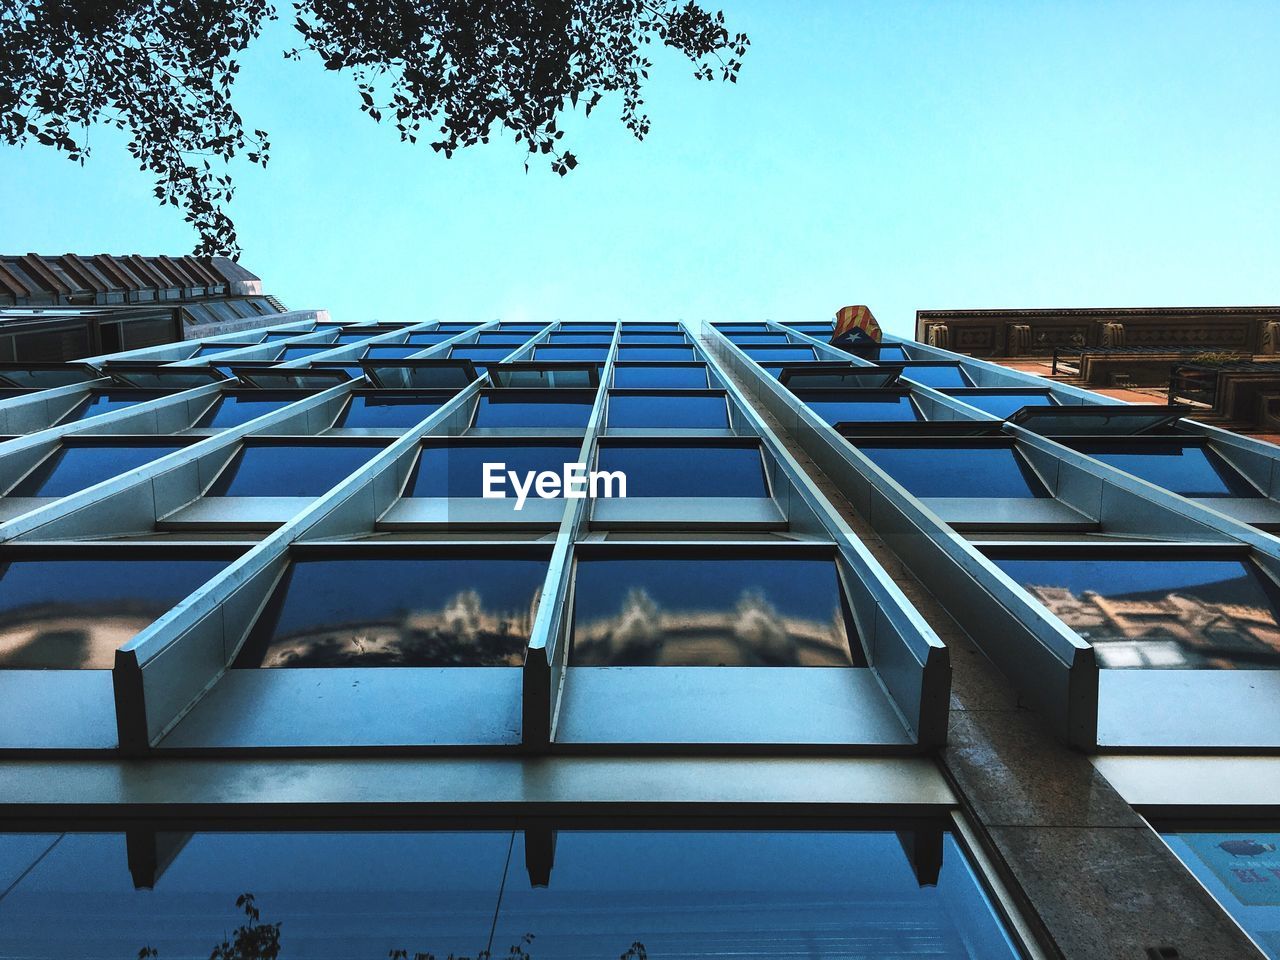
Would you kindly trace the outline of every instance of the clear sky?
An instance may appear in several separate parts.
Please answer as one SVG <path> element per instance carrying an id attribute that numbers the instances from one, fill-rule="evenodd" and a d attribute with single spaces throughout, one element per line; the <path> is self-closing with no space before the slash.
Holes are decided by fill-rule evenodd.
<path id="1" fill-rule="evenodd" d="M 907 334 L 917 308 L 1280 303 L 1280 4 L 1263 2 L 786 2 L 722 0 L 731 32 L 745 29 L 752 41 L 738 85 L 696 83 L 686 62 L 660 55 L 647 93 L 653 132 L 637 143 L 616 120 L 621 104 L 607 98 L 589 120 L 570 122 L 566 142 L 581 164 L 563 180 L 537 160 L 526 175 L 518 147 L 493 143 L 443 158 L 361 115 L 351 80 L 323 70 L 314 58 L 285 63 L 280 52 L 296 35 L 279 23 L 249 51 L 236 95 L 247 126 L 270 131 L 274 155 L 268 170 L 234 164 L 240 191 L 233 206 L 247 266 L 291 307 L 326 307 L 337 319 L 815 319 L 847 303 L 867 302 L 889 331 Z M 78 168 L 49 150 L 0 148 L 0 251 L 186 253 L 195 239 L 179 215 L 154 203 L 151 177 L 137 170 L 114 134 L 97 130 L 87 167 Z"/>

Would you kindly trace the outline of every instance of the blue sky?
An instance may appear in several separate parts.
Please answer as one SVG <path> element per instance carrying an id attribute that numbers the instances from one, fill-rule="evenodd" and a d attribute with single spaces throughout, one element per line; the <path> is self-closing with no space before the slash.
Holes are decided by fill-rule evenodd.
<path id="1" fill-rule="evenodd" d="M 1280 12 L 1273 0 L 1258 3 L 962 2 L 797 3 L 721 0 L 731 30 L 745 29 L 753 41 L 737 86 L 697 83 L 685 61 L 660 55 L 647 93 L 652 133 L 637 143 L 616 120 L 621 104 L 607 98 L 589 120 L 571 120 L 566 140 L 582 165 L 563 180 L 537 161 L 526 175 L 518 147 L 496 142 L 444 159 L 364 117 L 350 79 L 280 57 L 295 35 L 278 23 L 247 54 L 236 97 L 247 125 L 270 131 L 274 155 L 268 170 L 233 164 L 240 190 L 233 208 L 248 267 L 291 307 L 326 307 L 338 319 L 815 319 L 846 303 L 867 302 L 890 331 L 908 334 L 918 308 L 1244 304 L 1280 302 Z M 42 148 L 0 149 L 0 251 L 189 253 L 195 239 L 179 216 L 154 204 L 151 179 L 131 163 L 118 136 L 100 129 L 84 169 Z"/>

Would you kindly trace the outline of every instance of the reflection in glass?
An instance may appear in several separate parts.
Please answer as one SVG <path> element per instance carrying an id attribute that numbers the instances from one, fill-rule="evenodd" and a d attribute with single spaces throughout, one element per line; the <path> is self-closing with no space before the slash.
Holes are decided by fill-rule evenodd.
<path id="1" fill-rule="evenodd" d="M 134 390 L 94 392 L 58 421 L 65 424 L 86 419 L 162 397 L 165 393 L 156 391 Z"/>
<path id="2" fill-rule="evenodd" d="M 1168 440 L 1157 443 L 1145 442 L 1130 443 L 1084 442 L 1072 445 L 1074 449 L 1132 475 L 1186 497 L 1258 497 L 1262 494 L 1218 454 L 1207 446 L 1193 441 Z"/>
<path id="3" fill-rule="evenodd" d="M 12 560 L 0 566 L 0 669 L 111 669 L 116 650 L 227 565 L 228 559 L 169 558 L 161 559 Z"/>
<path id="4" fill-rule="evenodd" d="M 894 422 L 915 421 L 921 419 L 918 412 L 907 393 L 865 390 L 861 391 L 796 391 L 796 396 L 806 404 L 816 414 L 832 425 L 842 422 Z"/>
<path id="5" fill-rule="evenodd" d="M 1277 618 L 1278 587 L 1251 563 L 1240 559 L 1205 557 L 1184 560 L 1169 556 L 1117 558 L 1095 555 L 1028 559 L 995 558 L 994 562 L 1064 623 L 1094 645 L 1100 665 L 1113 668 L 1280 669 L 1280 622 Z"/>
<path id="6" fill-rule="evenodd" d="M 608 426 L 612 428 L 628 427 L 643 428 L 692 428 L 727 429 L 729 425 L 725 398 L 720 394 L 629 394 L 611 393 L 608 403 Z"/>
<path id="7" fill-rule="evenodd" d="M 945 387 L 966 387 L 972 385 L 958 365 L 948 365 L 934 366 L 908 363 L 903 365 L 901 376 L 923 385 L 936 388 Z"/>
<path id="8" fill-rule="evenodd" d="M 384 427 L 397 428 L 406 428 L 416 425 L 440 408 L 448 399 L 450 395 L 391 395 L 376 393 L 358 393 L 353 395 L 335 425 L 342 428 Z"/>
<path id="9" fill-rule="evenodd" d="M 272 667 L 521 666 L 547 567 L 543 558 L 500 559 L 460 557 L 360 557 L 295 560 L 278 586 L 233 665 L 237 667 Z"/>
<path id="10" fill-rule="evenodd" d="M 972 445 L 938 445 L 858 442 L 857 448 L 917 498 L 1008 498 L 1047 497 L 1048 492 L 1023 458 L 1010 446 Z"/>
<path id="11" fill-rule="evenodd" d="M 476 427 L 585 427 L 590 418 L 595 399 L 595 391 L 573 392 L 550 389 L 538 392 L 536 398 L 527 393 L 494 392 L 482 394 L 479 399 L 473 424 Z"/>
<path id="12" fill-rule="evenodd" d="M 129 472 L 183 448 L 184 444 L 177 443 L 136 445 L 123 444 L 64 445 L 47 457 L 5 494 L 14 497 L 63 497 Z"/>
<path id="13" fill-rule="evenodd" d="M 949 831 L 936 834 L 941 866 L 922 878 L 904 851 L 908 834 L 885 830 L 776 831 L 695 829 L 400 832 L 153 832 L 145 827 L 131 833 L 0 833 L 0 956 L 132 958 L 146 945 L 163 958 L 207 957 L 242 920 L 234 900 L 251 890 L 263 923 L 280 923 L 281 957 L 377 960 L 398 950 L 444 956 L 507 956 L 509 947 L 521 944 L 531 960 L 610 960 L 639 943 L 650 957 L 721 960 L 766 954 L 771 957 L 973 960 L 1010 960 L 1018 956 L 963 851 Z"/>
<path id="14" fill-rule="evenodd" d="M 285 444 L 244 444 L 204 495 L 239 497 L 318 497 L 358 469 L 385 446 L 377 443 L 333 443 L 298 441 Z"/>
<path id="15" fill-rule="evenodd" d="M 1246 932 L 1271 960 L 1280 960 L 1280 832 L 1255 831 L 1226 833 L 1198 832 L 1166 833 L 1164 839 L 1179 858 L 1195 875 L 1219 904 Z"/>
<path id="16" fill-rule="evenodd" d="M 627 475 L 627 497 L 695 497 L 706 498 L 739 497 L 760 498 L 768 496 L 759 446 L 664 446 L 619 444 L 611 442 L 600 446 L 596 470 L 622 471 Z"/>
<path id="17" fill-rule="evenodd" d="M 615 365 L 613 373 L 615 387 L 624 388 L 686 388 L 697 389 L 706 388 L 708 384 L 706 367 L 702 365 L 679 366 Z"/>
<path id="18" fill-rule="evenodd" d="M 1026 391 L 994 389 L 990 390 L 971 390 L 957 391 L 953 395 L 958 400 L 1002 419 L 1009 417 L 1020 408 L 1030 405 L 1039 406 L 1054 404 L 1052 397 L 1048 391 Z"/>
<path id="19" fill-rule="evenodd" d="M 236 426 L 279 409 L 288 404 L 304 398 L 301 394 L 286 395 L 256 392 L 250 393 L 225 393 L 193 425 L 200 428 L 222 428 Z"/>
<path id="20" fill-rule="evenodd" d="M 495 442 L 482 444 L 470 443 L 425 446 L 406 487 L 405 495 L 411 497 L 428 497 L 479 498 L 484 495 L 484 463 L 503 463 L 505 471 L 514 471 L 523 478 L 529 472 L 553 471 L 561 475 L 564 464 L 579 462 L 580 446 L 578 442 L 546 444 L 519 444 Z M 511 496 L 511 488 L 508 481 L 502 488 Z"/>
<path id="21" fill-rule="evenodd" d="M 849 641 L 857 636 L 840 587 L 834 562 L 828 559 L 689 557 L 669 555 L 656 558 L 596 557 L 579 560 L 575 580 L 574 620 L 570 664 L 580 666 L 835 666 L 865 665 L 855 639 L 856 664 Z"/>

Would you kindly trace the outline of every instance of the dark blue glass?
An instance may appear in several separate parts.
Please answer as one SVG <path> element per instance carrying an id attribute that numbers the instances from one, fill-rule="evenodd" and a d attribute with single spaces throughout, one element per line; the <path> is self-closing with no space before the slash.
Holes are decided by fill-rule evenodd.
<path id="1" fill-rule="evenodd" d="M 447 323 L 441 323 L 437 325 L 436 332 L 447 332 L 454 334 L 473 329 L 479 324 L 473 323 L 464 323 L 451 322 Z"/>
<path id="2" fill-rule="evenodd" d="M 248 346 L 254 346 L 257 344 L 229 343 L 223 343 L 219 344 L 204 344 L 191 356 L 196 357 L 201 357 L 228 352 L 228 351 L 244 349 Z"/>
<path id="3" fill-rule="evenodd" d="M 15 497 L 58 497 L 67 496 L 106 480 L 122 475 L 182 448 L 184 444 L 140 445 L 123 442 L 117 445 L 63 446 L 47 457 L 5 495 Z"/>
<path id="4" fill-rule="evenodd" d="M 608 352 L 608 347 L 541 347 L 535 348 L 534 359 L 540 361 L 579 361 L 602 362 L 606 359 Z"/>
<path id="5" fill-rule="evenodd" d="M 599 345 L 608 346 L 612 340 L 612 335 L 608 333 L 567 333 L 557 332 L 551 334 L 548 342 L 553 345 L 569 344 L 578 345 Z"/>
<path id="6" fill-rule="evenodd" d="M 353 556 L 348 558 L 294 560 L 232 666 L 239 667 L 362 667 L 521 666 L 548 565 L 544 558 L 503 559 L 453 556 L 434 558 Z"/>
<path id="7" fill-rule="evenodd" d="M 600 447 L 596 470 L 623 471 L 627 477 L 627 497 L 739 497 L 760 498 L 768 496 L 761 455 L 757 446 L 658 446 L 609 443 Z"/>
<path id="8" fill-rule="evenodd" d="M 406 342 L 410 344 L 417 344 L 423 346 L 428 346 L 437 344 L 451 338 L 453 335 L 446 333 L 426 332 L 428 333 L 412 333 L 407 335 Z"/>
<path id="9" fill-rule="evenodd" d="M 279 409 L 304 397 L 300 395 L 285 395 L 255 392 L 256 393 L 228 393 L 219 398 L 215 404 L 198 419 L 193 426 L 204 428 L 220 428 L 236 426 Z"/>
<path id="10" fill-rule="evenodd" d="M 504 359 L 516 351 L 518 347 L 505 347 L 454 346 L 450 350 L 450 358 L 468 359 L 478 362 L 488 362 L 495 363 Z"/>
<path id="11" fill-rule="evenodd" d="M 354 394 L 335 425 L 344 428 L 388 427 L 393 428 L 406 428 L 416 425 L 438 409 L 447 401 L 448 397 L 425 395 L 421 396 L 383 395 L 376 393 Z"/>
<path id="12" fill-rule="evenodd" d="M 784 324 L 788 329 L 793 330 L 822 339 L 829 339 L 834 329 L 834 325 L 829 323 L 796 323 L 794 324 Z"/>
<path id="13" fill-rule="evenodd" d="M 742 351 L 748 356 L 762 363 L 779 364 L 797 362 L 814 361 L 817 357 L 812 347 L 804 346 L 795 346 L 791 347 L 768 347 L 746 348 Z"/>
<path id="14" fill-rule="evenodd" d="M 483 444 L 467 443 L 425 446 L 406 487 L 405 496 L 439 498 L 481 498 L 484 492 L 484 465 L 501 463 L 506 471 L 514 471 L 522 477 L 530 472 L 552 471 L 562 475 L 564 464 L 580 462 L 581 443 L 521 444 L 496 442 Z M 508 483 L 503 485 L 509 497 L 514 495 Z"/>
<path id="15" fill-rule="evenodd" d="M 1214 899 L 1245 931 L 1271 960 L 1280 960 L 1280 852 L 1280 834 L 1273 821 L 1271 828 L 1250 830 L 1238 825 L 1229 832 L 1200 831 L 1164 834 L 1164 839 L 1174 853 L 1205 887 Z"/>
<path id="16" fill-rule="evenodd" d="M 1053 404 L 1052 396 L 1048 391 L 991 389 L 979 391 L 958 391 L 953 394 L 956 399 L 1003 419 L 1008 417 L 1021 408 L 1029 405 L 1040 406 Z"/>
<path id="17" fill-rule="evenodd" d="M 288 497 L 314 497 L 322 495 L 359 468 L 384 447 L 380 444 L 366 443 L 333 443 L 298 441 L 285 444 L 245 444 L 215 480 L 205 496 Z"/>
<path id="18" fill-rule="evenodd" d="M 1096 443 L 1084 442 L 1072 445 L 1079 451 L 1130 474 L 1186 497 L 1260 497 L 1261 493 L 1218 454 L 1203 444 L 1192 441 L 1169 440 L 1158 443 Z"/>
<path id="19" fill-rule="evenodd" d="M 519 333 L 489 332 L 478 334 L 475 340 L 476 344 L 482 346 L 507 346 L 513 348 L 522 346 L 528 342 L 532 335 L 527 335 Z"/>
<path id="20" fill-rule="evenodd" d="M 720 394 L 686 394 L 680 395 L 611 393 L 608 402 L 608 425 L 612 428 L 626 427 L 647 428 L 693 428 L 726 429 L 729 425 L 725 398 Z"/>
<path id="21" fill-rule="evenodd" d="M 969 446 L 860 443 L 856 447 L 917 498 L 1008 498 L 1047 497 L 1048 492 L 1029 466 L 1012 447 L 979 445 Z"/>
<path id="22" fill-rule="evenodd" d="M 1100 665 L 1113 668 L 1225 668 L 1280 669 L 1280 621 L 1276 617 L 1280 589 L 1247 560 L 1215 557 L 1178 558 L 1165 555 L 1142 557 L 1110 557 L 1100 551 L 1096 554 L 1025 559 L 998 558 L 993 561 L 1067 625 L 1095 646 Z"/>
<path id="23" fill-rule="evenodd" d="M 230 560 L 169 557 L 162 559 L 130 558 L 13 560 L 0 566 L 0 669 L 112 669 L 115 650 L 224 568 Z M 6 923 L 0 913 L 0 931 Z"/>
<path id="24" fill-rule="evenodd" d="M 527 394 L 508 395 L 504 392 L 482 394 L 478 403 L 473 426 L 486 428 L 497 427 L 586 427 L 594 402 L 594 393 L 569 393 L 557 390 L 545 390 L 545 395 L 532 398 Z"/>
<path id="25" fill-rule="evenodd" d="M 620 336 L 620 344 L 630 344 L 662 346 L 669 346 L 683 344 L 687 344 L 687 339 L 683 333 L 676 331 L 667 332 L 659 331 L 637 331 L 624 329 Z"/>
<path id="26" fill-rule="evenodd" d="M 335 345 L 342 344 L 351 344 L 365 341 L 376 335 L 384 331 L 378 331 L 372 330 L 366 333 L 358 333 L 341 334 L 336 338 Z"/>
<path id="27" fill-rule="evenodd" d="M 422 352 L 423 346 L 415 344 L 375 344 L 368 347 L 364 354 L 363 359 L 369 360 L 402 359 Z"/>
<path id="28" fill-rule="evenodd" d="M 731 337 L 732 342 L 739 346 L 752 345 L 785 345 L 789 343 L 787 336 L 781 333 L 771 333 L 767 334 L 738 334 Z"/>
<path id="29" fill-rule="evenodd" d="M 802 391 L 795 394 L 817 414 L 831 424 L 842 422 L 892 422 L 915 421 L 921 419 L 908 394 L 876 391 Z"/>
<path id="30" fill-rule="evenodd" d="M 708 384 L 706 367 L 702 365 L 692 366 L 638 366 L 614 365 L 614 387 L 625 388 L 648 388 L 695 389 L 706 388 Z"/>
<path id="31" fill-rule="evenodd" d="M 292 346 L 285 348 L 281 355 L 277 358 L 277 362 L 289 362 L 308 357 L 334 348 L 335 344 L 327 344 L 320 346 Z"/>
<path id="32" fill-rule="evenodd" d="M 696 557 L 674 554 L 651 558 L 595 557 L 578 560 L 576 573 L 571 666 L 838 666 L 865 665 L 859 645 L 856 662 L 849 641 L 856 636 L 837 577 L 835 563 L 830 559 Z"/>
<path id="33" fill-rule="evenodd" d="M 618 361 L 691 361 L 696 359 L 693 350 L 688 347 L 660 346 L 656 347 L 630 346 L 620 346 L 617 357 Z"/>
<path id="34" fill-rule="evenodd" d="M 679 324 L 658 322 L 660 323 L 624 323 L 622 326 L 622 333 L 677 333 L 682 332 Z"/>
<path id="35" fill-rule="evenodd" d="M 630 945 L 641 940 L 649 957 L 687 960 L 734 960 L 764 942 L 770 957 L 966 960 L 1012 960 L 1017 956 L 964 851 L 949 832 L 942 832 L 937 882 L 921 883 L 894 830 L 720 830 L 695 820 L 656 830 L 554 830 L 554 857 L 540 851 L 523 830 L 334 830 L 299 832 L 243 829 L 185 833 L 158 867 L 146 868 L 132 843 L 161 825 L 140 820 L 140 833 L 0 833 L 0 953 L 6 957 L 135 958 L 143 945 L 154 947 L 161 958 L 207 958 L 245 919 L 235 900 L 251 890 L 263 925 L 279 924 L 281 957 L 317 960 L 375 960 L 401 950 L 407 956 L 530 956 L 536 960 L 635 956 Z"/>
<path id="36" fill-rule="evenodd" d="M 923 385 L 936 388 L 951 387 L 967 387 L 972 385 L 958 365 L 929 366 L 909 363 L 902 367 L 902 377 Z"/>
<path id="37" fill-rule="evenodd" d="M 122 390 L 116 391 L 94 392 L 58 422 L 67 423 L 78 421 L 128 407 L 165 396 L 165 392 L 140 390 Z"/>

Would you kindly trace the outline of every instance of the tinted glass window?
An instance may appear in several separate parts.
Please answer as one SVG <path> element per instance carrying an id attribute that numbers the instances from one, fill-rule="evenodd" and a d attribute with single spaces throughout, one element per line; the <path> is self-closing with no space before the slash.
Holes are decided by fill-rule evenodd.
<path id="1" fill-rule="evenodd" d="M 1016 391 L 990 390 L 992 391 L 958 392 L 954 394 L 956 399 L 1003 419 L 1009 417 L 1020 408 L 1030 405 L 1040 406 L 1054 403 L 1048 391 Z"/>
<path id="2" fill-rule="evenodd" d="M 435 497 L 480 498 L 484 492 L 484 463 L 502 463 L 506 471 L 514 471 L 522 477 L 528 473 L 550 470 L 561 474 L 564 464 L 579 462 L 580 443 L 574 442 L 555 444 L 480 444 L 466 443 L 425 447 L 408 482 L 405 495 L 412 497 Z M 512 495 L 509 484 L 503 484 L 508 496 Z"/>
<path id="3" fill-rule="evenodd" d="M 694 389 L 707 387 L 707 373 L 705 366 L 636 366 L 616 365 L 614 369 L 614 386 L 622 388 L 642 388 L 647 387 L 670 388 L 689 388 Z"/>
<path id="4" fill-rule="evenodd" d="M 540 361 L 605 361 L 609 349 L 605 347 L 597 347 L 583 346 L 581 347 L 539 347 L 535 349 L 534 358 Z"/>
<path id="5" fill-rule="evenodd" d="M 50 455 L 8 492 L 7 496 L 24 497 L 63 497 L 131 471 L 182 448 L 184 444 L 142 445 L 123 444 L 106 446 L 63 446 Z"/>
<path id="6" fill-rule="evenodd" d="M 949 365 L 939 366 L 929 366 L 914 364 L 907 364 L 902 367 L 902 377 L 930 387 L 964 387 L 972 385 L 958 366 Z"/>
<path id="7" fill-rule="evenodd" d="M 450 349 L 450 357 L 462 359 L 469 359 L 479 362 L 494 362 L 501 361 L 515 351 L 517 347 L 495 347 L 457 346 Z"/>
<path id="8" fill-rule="evenodd" d="M 412 558 L 394 557 L 294 560 L 233 665 L 237 667 L 465 666 L 521 666 L 548 563 L 545 559 L 483 559 L 472 557 Z"/>
<path id="9" fill-rule="evenodd" d="M 549 343 L 556 344 L 599 345 L 608 346 L 612 340 L 612 335 L 608 333 L 564 333 L 558 332 L 550 334 Z"/>
<path id="10" fill-rule="evenodd" d="M 411 356 L 422 351 L 423 347 L 415 344 L 381 345 L 374 344 L 369 347 L 364 354 L 364 359 L 374 360 L 379 359 L 399 359 Z"/>
<path id="11" fill-rule="evenodd" d="M 129 391 L 117 391 L 97 392 L 92 394 L 60 420 L 61 424 L 85 419 L 128 407 L 165 396 L 164 392 L 154 391 L 133 390 Z"/>
<path id="12" fill-rule="evenodd" d="M 745 348 L 743 352 L 748 356 L 763 363 L 769 363 L 773 364 L 816 360 L 815 351 L 811 347 L 803 346 L 795 346 L 793 347 L 763 348 Z"/>
<path id="13" fill-rule="evenodd" d="M 499 332 L 477 334 L 475 341 L 477 345 L 490 346 L 508 346 L 513 348 L 521 346 L 528 342 L 532 334 L 527 336 L 521 333 Z"/>
<path id="14" fill-rule="evenodd" d="M 857 448 L 916 497 L 994 497 L 1007 498 L 1048 496 L 1048 492 L 1024 460 L 1010 447 L 982 446 L 926 446 L 918 444 L 870 444 L 859 442 Z"/>
<path id="15" fill-rule="evenodd" d="M 886 422 L 915 421 L 921 419 L 908 395 L 874 391 L 843 392 L 831 391 L 806 391 L 796 393 L 815 413 L 833 425 L 842 421 L 855 422 Z"/>
<path id="16" fill-rule="evenodd" d="M 777 333 L 778 334 L 740 334 L 734 335 L 730 338 L 736 345 L 786 345 L 788 340 L 785 334 Z"/>
<path id="17" fill-rule="evenodd" d="M 285 362 L 292 361 L 311 356 L 316 354 L 333 348 L 333 344 L 327 344 L 323 346 L 295 346 L 287 347 L 277 359 L 280 362 Z"/>
<path id="18" fill-rule="evenodd" d="M 614 394 L 610 396 L 608 404 L 608 426 L 613 427 L 659 428 L 663 427 L 723 429 L 729 426 L 725 398 L 718 394 L 663 395 L 659 394 Z"/>
<path id="19" fill-rule="evenodd" d="M 229 351 L 243 349 L 247 346 L 251 346 L 256 344 L 209 344 L 203 345 L 191 356 L 200 357 L 227 352 Z"/>
<path id="20" fill-rule="evenodd" d="M 287 444 L 250 444 L 243 446 L 212 484 L 205 496 L 302 497 L 320 496 L 356 470 L 374 456 L 384 446 L 371 444 L 339 444 L 315 442 L 296 442 Z"/>
<path id="21" fill-rule="evenodd" d="M 816 337 L 829 337 L 834 329 L 833 324 L 826 324 L 818 323 L 810 324 L 802 323 L 800 324 L 785 324 L 790 329 L 795 330 Z"/>
<path id="22" fill-rule="evenodd" d="M 225 559 L 136 559 L 115 557 L 95 560 L 14 560 L 0 565 L 0 669 L 110 669 L 114 664 L 114 651 L 231 562 Z"/>
<path id="23" fill-rule="evenodd" d="M 473 329 L 478 324 L 470 323 L 440 323 L 436 329 L 439 332 L 447 332 L 454 334 Z"/>
<path id="24" fill-rule="evenodd" d="M 339 335 L 336 340 L 336 344 L 350 344 L 364 341 L 376 335 L 380 331 L 369 331 L 371 332 L 356 334 L 357 333 Z"/>
<path id="25" fill-rule="evenodd" d="M 193 424 L 198 427 L 230 427 L 239 425 L 304 398 L 300 396 L 283 396 L 264 393 L 225 394 Z"/>
<path id="26" fill-rule="evenodd" d="M 685 335 L 677 331 L 633 331 L 624 330 L 620 336 L 620 343 L 629 344 L 649 344 L 667 346 L 687 343 Z"/>
<path id="27" fill-rule="evenodd" d="M 586 427 L 594 401 L 594 392 L 585 394 L 548 390 L 545 397 L 530 398 L 527 394 L 517 394 L 509 396 L 502 392 L 482 394 L 479 401 L 474 422 L 475 427 Z"/>
<path id="28" fill-rule="evenodd" d="M 618 359 L 625 361 L 658 361 L 662 360 L 691 361 L 695 359 L 692 349 L 687 347 L 662 346 L 658 347 L 628 346 L 619 346 Z"/>
<path id="29" fill-rule="evenodd" d="M 472 957 L 491 944 L 493 956 L 531 956 L 536 960 L 638 956 L 630 947 L 641 941 L 649 957 L 700 960 L 741 956 L 744 940 L 769 944 L 770 957 L 903 959 L 910 954 L 946 960 L 1012 960 L 1016 955 L 959 844 L 946 831 L 940 836 L 940 867 L 922 882 L 895 831 L 716 831 L 701 823 L 659 831 L 555 830 L 554 857 L 539 851 L 522 830 L 397 832 L 371 831 L 294 833 L 213 831 L 185 834 L 161 869 L 142 867 L 124 833 L 1 833 L 0 950 L 8 957 L 135 958 L 143 945 L 155 947 L 161 958 L 208 957 L 244 919 L 235 899 L 251 890 L 263 924 L 280 924 L 280 957 L 325 960 L 373 960 L 403 949 L 405 956 Z"/>
<path id="30" fill-rule="evenodd" d="M 1196 876 L 1225 911 L 1233 917 L 1269 957 L 1280 959 L 1280 833 L 1273 830 L 1237 831 L 1226 833 L 1200 832 L 1167 833 L 1163 836 L 1175 854 Z"/>
<path id="31" fill-rule="evenodd" d="M 1066 624 L 1095 646 L 1100 665 L 1115 668 L 1280 668 L 1280 624 L 1276 615 L 1277 587 L 1248 561 L 1222 558 L 1111 558 L 1091 556 L 1032 559 L 997 558 L 994 562 Z"/>
<path id="32" fill-rule="evenodd" d="M 849 644 L 853 631 L 833 562 L 825 559 L 764 559 L 663 556 L 658 558 L 587 558 L 577 562 L 571 664 L 583 666 L 845 666 L 855 664 Z"/>
<path id="33" fill-rule="evenodd" d="M 375 427 L 408 428 L 419 423 L 442 406 L 448 398 L 370 394 L 354 394 L 335 426 L 352 428 Z"/>
<path id="34" fill-rule="evenodd" d="M 407 336 L 406 342 L 410 344 L 416 344 L 425 346 L 437 344 L 451 338 L 452 335 L 447 333 L 412 333 Z"/>
<path id="35" fill-rule="evenodd" d="M 610 444 L 600 446 L 597 470 L 624 471 L 627 478 L 627 497 L 768 497 L 761 455 L 757 447 L 721 446 L 661 446 Z"/>
<path id="36" fill-rule="evenodd" d="M 1212 449 L 1197 443 L 1172 441 L 1158 444 L 1140 443 L 1129 444 L 1087 443 L 1072 444 L 1075 449 L 1135 476 L 1186 497 L 1259 497 L 1261 493 Z"/>

